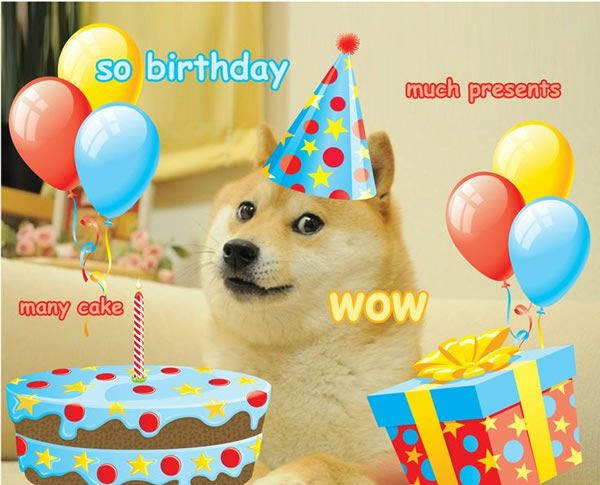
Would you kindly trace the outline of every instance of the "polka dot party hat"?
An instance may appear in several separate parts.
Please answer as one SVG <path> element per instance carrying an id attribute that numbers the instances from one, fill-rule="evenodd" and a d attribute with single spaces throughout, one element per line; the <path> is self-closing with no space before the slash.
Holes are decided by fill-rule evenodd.
<path id="1" fill-rule="evenodd" d="M 354 34 L 345 34 L 338 37 L 337 46 L 341 53 L 304 106 L 295 120 L 263 167 L 265 177 L 287 188 L 318 197 L 348 200 L 368 199 L 374 197 L 376 192 L 366 136 L 351 58 L 358 48 L 360 39 Z"/>

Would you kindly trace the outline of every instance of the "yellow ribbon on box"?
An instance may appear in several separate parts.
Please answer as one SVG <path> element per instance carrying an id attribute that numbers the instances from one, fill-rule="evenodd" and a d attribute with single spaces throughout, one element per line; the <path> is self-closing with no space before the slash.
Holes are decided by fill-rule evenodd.
<path id="1" fill-rule="evenodd" d="M 438 484 L 449 485 L 459 485 L 430 391 L 439 384 L 461 379 L 468 379 L 505 368 L 513 370 L 519 397 L 540 482 L 546 481 L 558 475 L 551 445 L 550 431 L 547 423 L 539 375 L 536 362 L 532 360 L 511 364 L 510 359 L 519 349 L 514 346 L 502 346 L 509 333 L 508 327 L 486 332 L 476 337 L 470 336 L 459 339 L 452 339 L 440 344 L 437 350 L 425 356 L 414 365 L 419 377 L 426 377 L 434 379 L 434 383 L 424 384 L 406 393 L 406 398 Z"/>

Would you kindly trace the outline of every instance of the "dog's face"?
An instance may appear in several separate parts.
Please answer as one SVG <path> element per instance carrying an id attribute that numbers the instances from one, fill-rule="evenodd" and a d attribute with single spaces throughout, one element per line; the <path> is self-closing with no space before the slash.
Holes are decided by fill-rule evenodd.
<path id="1" fill-rule="evenodd" d="M 265 334 L 271 339 L 289 339 L 323 332 L 323 315 L 328 315 L 327 293 L 333 290 L 366 290 L 377 286 L 385 269 L 390 242 L 386 211 L 388 204 L 386 195 L 366 201 L 339 201 L 308 196 L 282 187 L 264 178 L 261 170 L 256 170 L 249 175 L 226 186 L 215 200 L 213 217 L 206 244 L 209 249 L 203 258 L 202 283 L 213 312 L 219 321 L 242 333 Z M 388 163 L 394 164 L 390 149 Z M 270 151 L 272 143 L 267 143 L 266 151 Z M 380 165 L 373 162 L 374 169 Z"/>

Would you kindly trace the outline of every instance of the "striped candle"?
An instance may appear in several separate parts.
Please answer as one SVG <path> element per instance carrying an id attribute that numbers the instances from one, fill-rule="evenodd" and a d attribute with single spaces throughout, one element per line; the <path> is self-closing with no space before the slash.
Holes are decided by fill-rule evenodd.
<path id="1" fill-rule="evenodd" d="M 133 375 L 133 380 L 139 382 L 145 380 L 144 359 L 144 298 L 141 289 L 141 284 L 139 279 L 136 286 L 137 290 L 134 297 L 134 347 L 133 364 L 134 368 Z"/>

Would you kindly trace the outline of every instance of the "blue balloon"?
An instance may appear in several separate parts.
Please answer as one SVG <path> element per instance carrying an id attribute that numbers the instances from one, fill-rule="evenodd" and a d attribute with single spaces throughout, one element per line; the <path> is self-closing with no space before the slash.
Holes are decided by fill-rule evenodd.
<path id="1" fill-rule="evenodd" d="M 149 116 L 136 106 L 126 103 L 109 103 L 92 112 L 85 120 L 79 129 L 75 144 L 75 161 L 81 184 L 92 205 L 100 214 L 109 219 L 120 216 L 132 207 L 141 196 L 151 181 L 158 165 L 160 146 L 158 131 Z"/>
<path id="2" fill-rule="evenodd" d="M 564 296 L 578 278 L 587 260 L 590 250 L 590 231 L 587 221 L 579 209 L 569 201 L 559 197 L 544 197 L 533 201 L 521 210 L 513 222 L 509 236 L 509 254 L 516 277 L 526 296 L 536 305 L 541 308 L 554 304 Z"/>

